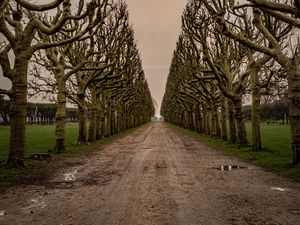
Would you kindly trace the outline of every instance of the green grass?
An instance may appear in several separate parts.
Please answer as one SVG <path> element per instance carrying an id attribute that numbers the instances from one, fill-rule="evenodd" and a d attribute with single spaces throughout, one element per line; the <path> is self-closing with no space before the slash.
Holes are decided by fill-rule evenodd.
<path id="1" fill-rule="evenodd" d="M 50 151 L 51 153 L 54 148 L 55 142 L 55 125 L 27 125 L 26 132 L 25 157 L 29 156 L 35 153 L 46 153 Z M 76 143 L 78 132 L 78 123 L 67 123 L 65 132 L 65 142 L 66 150 L 64 153 L 59 155 L 63 156 L 73 154 L 80 154 L 89 150 L 88 145 L 78 146 L 73 145 Z M 7 156 L 8 152 L 9 140 L 9 126 L 0 126 L 0 162 L 4 160 Z M 133 128 L 109 137 L 96 142 L 98 144 L 107 143 L 119 136 L 124 135 L 136 129 L 137 128 Z"/>
<path id="2" fill-rule="evenodd" d="M 49 162 L 26 159 L 25 162 L 26 168 L 9 168 L 1 162 L 4 162 L 7 157 L 9 138 L 9 126 L 0 126 L 0 192 L 1 193 L 5 192 L 10 186 L 19 185 L 24 183 L 39 182 L 58 169 L 64 165 L 65 167 L 64 158 L 82 155 L 99 149 L 99 146 L 109 143 L 117 138 L 124 136 L 138 128 L 133 128 L 95 142 L 90 145 L 85 145 L 75 146 L 74 144 L 77 138 L 78 130 L 78 123 L 66 123 L 66 150 L 64 153 L 57 155 L 56 154 L 52 155 L 54 160 Z M 55 125 L 28 125 L 26 128 L 26 144 L 25 148 L 26 156 L 36 153 L 45 153 L 54 148 L 55 140 Z"/>
<path id="3" fill-rule="evenodd" d="M 25 153 L 28 157 L 30 154 L 47 152 L 53 149 L 55 144 L 55 125 L 28 125 L 26 128 L 26 134 Z M 0 159 L 6 158 L 8 153 L 9 139 L 9 126 L 0 126 Z M 77 137 L 78 123 L 66 123 L 66 132 L 65 136 L 66 140 L 66 147 L 71 147 L 75 141 Z"/>
<path id="4" fill-rule="evenodd" d="M 265 164 L 267 168 L 277 167 L 284 167 L 285 165 L 289 165 L 292 161 L 291 138 L 290 127 L 289 125 L 275 124 L 267 124 L 263 123 L 261 126 L 261 132 L 262 144 L 266 151 L 255 153 L 261 157 L 256 157 L 257 163 L 261 164 Z M 250 144 L 252 143 L 251 123 L 246 123 L 246 126 L 248 137 Z"/>
<path id="5" fill-rule="evenodd" d="M 204 136 L 196 132 L 191 131 L 171 125 L 170 126 L 196 138 L 200 141 L 205 143 L 209 146 L 216 149 L 224 152 L 227 154 L 236 156 L 240 158 L 245 161 L 250 162 L 254 164 L 262 167 L 266 169 L 283 175 L 291 178 L 295 180 L 300 181 L 300 165 L 294 166 L 291 165 L 292 159 L 291 140 L 290 133 L 290 129 L 289 125 L 275 124 L 261 124 L 261 134 L 264 151 L 253 152 L 250 146 L 246 147 L 239 148 L 236 146 L 223 141 Z M 251 123 L 246 123 L 246 127 L 248 136 L 248 139 L 251 145 Z"/>
<path id="6" fill-rule="evenodd" d="M 57 163 L 48 163 L 44 161 L 36 161 L 27 159 L 25 162 L 26 164 L 26 168 L 8 168 L 4 165 L 1 165 L 6 159 L 8 154 L 9 138 L 10 126 L 0 126 L 0 189 L 0 193 L 6 191 L 8 187 L 13 185 L 17 185 L 25 182 L 44 178 L 58 167 Z M 26 128 L 26 132 L 25 155 L 27 157 L 35 153 L 46 153 L 54 148 L 55 142 L 55 125 L 28 125 Z M 83 147 L 76 148 L 72 146 L 75 141 L 77 136 L 78 124 L 76 123 L 66 123 L 66 144 L 67 150 L 75 152 L 75 148 L 76 149 L 83 152 Z"/>

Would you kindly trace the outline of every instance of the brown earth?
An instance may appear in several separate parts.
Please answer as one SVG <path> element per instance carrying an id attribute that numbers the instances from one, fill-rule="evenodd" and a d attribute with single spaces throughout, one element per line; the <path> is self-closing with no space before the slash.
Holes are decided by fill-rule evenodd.
<path id="1" fill-rule="evenodd" d="M 75 166 L 63 169 L 41 185 L 27 185 L 10 189 L 7 193 L 0 196 L 0 225 L 24 224 L 37 225 L 129 225 L 201 225 L 227 224 L 276 225 L 293 225 L 300 224 L 300 184 L 241 161 L 236 158 L 228 156 L 209 148 L 196 140 L 170 128 L 162 123 L 149 123 L 128 135 L 111 143 L 106 145 L 99 150 L 77 159 L 69 159 Z M 245 168 L 222 171 L 218 169 L 220 165 L 238 165 Z"/>

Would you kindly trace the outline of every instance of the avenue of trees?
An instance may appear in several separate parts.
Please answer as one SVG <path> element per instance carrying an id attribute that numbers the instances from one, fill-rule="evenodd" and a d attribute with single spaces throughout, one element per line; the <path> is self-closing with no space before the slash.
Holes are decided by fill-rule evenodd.
<path id="1" fill-rule="evenodd" d="M 261 108 L 268 105 L 274 107 L 281 101 L 280 108 L 288 101 L 289 112 L 284 111 L 283 120 L 290 123 L 292 139 L 293 163 L 297 165 L 300 161 L 300 77 L 299 63 L 300 57 L 299 38 L 299 30 L 300 20 L 299 15 L 300 1 L 287 1 L 251 0 L 239 5 L 237 1 L 217 0 L 192 0 L 187 4 L 182 17 L 182 31 L 179 37 L 173 56 L 161 109 L 161 113 L 167 121 L 199 132 L 213 137 L 222 139 L 241 146 L 248 144 L 245 126 L 245 115 L 243 111 L 243 102 L 251 101 L 251 108 L 245 108 L 250 115 L 252 123 L 253 151 L 262 150 L 260 130 L 261 114 Z M 269 99 L 269 104 L 261 104 L 264 99 Z M 283 100 L 280 96 L 287 95 L 287 101 Z M 266 118 L 265 114 L 261 117 Z"/>
<path id="2" fill-rule="evenodd" d="M 32 114 L 36 113 L 37 108 L 31 107 L 27 102 L 28 97 L 50 98 L 55 101 L 55 107 L 48 106 L 48 111 L 51 115 L 55 112 L 56 140 L 55 151 L 62 152 L 65 148 L 65 123 L 68 115 L 67 104 L 69 102 L 77 106 L 76 116 L 79 124 L 78 135 L 78 144 L 94 141 L 122 130 L 137 126 L 150 120 L 155 111 L 146 79 L 142 67 L 141 59 L 135 42 L 133 30 L 129 24 L 127 6 L 124 1 L 100 0 L 93 0 L 89 1 L 53 0 L 46 4 L 33 4 L 24 0 L 5 0 L 0 2 L 0 64 L 3 75 L 11 81 L 12 87 L 8 90 L 0 89 L 0 94 L 9 97 L 9 111 L 10 139 L 7 163 L 14 166 L 24 165 L 25 125 Z M 87 127 L 87 114 L 90 120 L 89 127 Z M 39 110 L 46 106 L 39 105 Z"/>

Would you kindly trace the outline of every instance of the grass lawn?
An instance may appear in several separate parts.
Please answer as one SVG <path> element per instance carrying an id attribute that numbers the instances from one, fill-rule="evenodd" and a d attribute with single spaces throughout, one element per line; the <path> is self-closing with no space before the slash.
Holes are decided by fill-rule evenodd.
<path id="1" fill-rule="evenodd" d="M 261 126 L 261 132 L 262 144 L 265 151 L 255 153 L 255 155 L 260 154 L 262 157 L 256 157 L 256 162 L 266 164 L 266 166 L 274 166 L 278 165 L 280 167 L 291 163 L 292 161 L 291 138 L 290 127 L 289 125 L 275 124 L 270 124 L 263 123 Z M 248 137 L 250 144 L 252 143 L 251 123 L 246 123 L 246 126 Z"/>
<path id="2" fill-rule="evenodd" d="M 25 161 L 26 168 L 10 168 L 3 164 L 7 157 L 9 138 L 9 126 L 0 126 L 0 194 L 6 191 L 9 187 L 25 183 L 36 182 L 44 179 L 55 171 L 64 166 L 64 158 L 67 157 L 82 155 L 93 151 L 103 144 L 109 143 L 117 138 L 121 137 L 137 129 L 135 128 L 130 129 L 100 140 L 90 145 L 86 145 L 74 146 L 78 133 L 78 123 L 66 123 L 66 150 L 63 154 L 53 155 L 53 161 L 48 162 L 44 160 L 43 161 L 27 159 Z M 26 156 L 36 153 L 45 153 L 54 148 L 55 140 L 55 125 L 28 125 L 26 128 L 26 144 L 25 148 Z"/>
<path id="3" fill-rule="evenodd" d="M 25 152 L 26 156 L 36 153 L 43 153 L 53 149 L 55 144 L 55 125 L 28 125 L 26 128 L 26 135 Z M 7 157 L 9 142 L 9 126 L 0 126 L 0 160 Z M 70 147 L 75 141 L 77 137 L 78 127 L 78 123 L 66 123 L 66 147 Z"/>
<path id="4" fill-rule="evenodd" d="M 187 130 L 171 125 L 170 126 L 180 130 L 194 137 L 210 146 L 214 148 L 222 151 L 228 154 L 237 156 L 244 160 L 260 166 L 265 168 L 268 170 L 282 174 L 295 180 L 300 181 L 300 165 L 295 166 L 291 166 L 292 158 L 291 142 L 290 131 L 290 125 L 274 124 L 261 124 L 261 130 L 262 142 L 264 150 L 263 151 L 255 152 L 254 153 L 250 147 L 237 148 L 237 146 L 230 144 L 221 140 L 214 139 L 207 136 L 204 136 L 195 132 Z M 252 140 L 251 131 L 251 123 L 246 123 L 246 127 L 248 136 L 248 139 L 251 145 Z"/>

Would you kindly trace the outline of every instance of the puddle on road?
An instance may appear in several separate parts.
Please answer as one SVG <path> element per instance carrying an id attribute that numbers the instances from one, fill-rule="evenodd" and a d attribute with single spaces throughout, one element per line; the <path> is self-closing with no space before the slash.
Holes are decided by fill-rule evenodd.
<path id="1" fill-rule="evenodd" d="M 271 190 L 275 190 L 283 192 L 288 191 L 290 190 L 287 188 L 273 187 L 272 186 Z"/>
<path id="2" fill-rule="evenodd" d="M 78 168 L 73 168 L 71 171 L 63 174 L 64 178 L 64 181 L 75 181 L 76 179 L 76 175 L 78 172 Z"/>
<path id="3" fill-rule="evenodd" d="M 216 169 L 222 171 L 230 171 L 240 169 L 253 169 L 248 167 L 236 165 L 220 165 L 222 166 L 213 167 L 213 169 Z"/>
<path id="4" fill-rule="evenodd" d="M 39 198 L 34 198 L 29 200 L 28 203 L 28 205 L 22 208 L 22 211 L 25 213 L 33 213 L 34 211 L 43 209 L 47 207 L 47 203 L 46 205 L 44 197 L 37 197 Z"/>
<path id="5" fill-rule="evenodd" d="M 52 179 L 50 180 L 48 184 L 48 188 L 72 188 L 74 182 L 79 180 L 85 175 L 84 166 L 77 166 L 66 169 L 64 172 L 54 175 Z"/>

